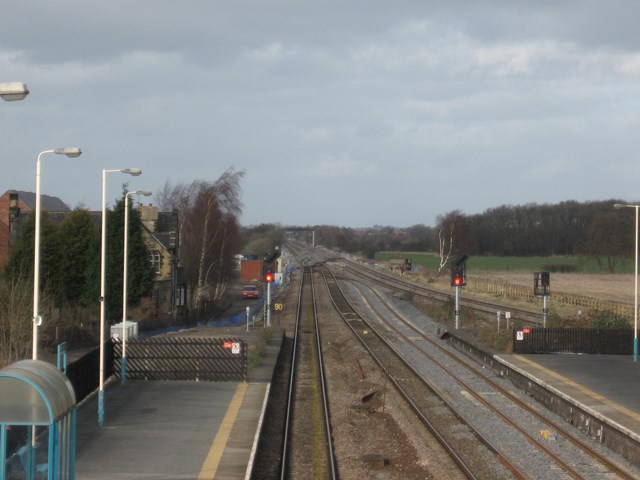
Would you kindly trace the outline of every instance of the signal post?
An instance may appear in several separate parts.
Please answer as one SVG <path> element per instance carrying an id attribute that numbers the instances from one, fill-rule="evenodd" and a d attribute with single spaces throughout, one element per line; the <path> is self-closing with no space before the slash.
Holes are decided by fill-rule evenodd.
<path id="1" fill-rule="evenodd" d="M 267 291 L 266 314 L 266 326 L 269 327 L 271 326 L 271 285 L 274 278 L 272 272 L 268 271 L 265 275 L 265 280 L 267 284 Z"/>
<path id="2" fill-rule="evenodd" d="M 459 301 L 460 293 L 460 288 L 466 285 L 466 262 L 469 256 L 463 255 L 458 257 L 451 266 L 451 286 L 455 287 L 455 330 L 459 329 L 460 311 L 460 305 Z"/>

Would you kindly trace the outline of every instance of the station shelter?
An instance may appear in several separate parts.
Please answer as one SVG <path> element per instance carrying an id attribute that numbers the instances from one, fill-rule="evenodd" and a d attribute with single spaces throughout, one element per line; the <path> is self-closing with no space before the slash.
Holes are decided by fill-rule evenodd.
<path id="1" fill-rule="evenodd" d="M 22 360 L 7 366 L 0 370 L 0 457 L 3 461 L 0 467 L 0 480 L 66 480 L 75 478 L 76 400 L 73 388 L 66 376 L 52 364 L 37 360 Z"/>

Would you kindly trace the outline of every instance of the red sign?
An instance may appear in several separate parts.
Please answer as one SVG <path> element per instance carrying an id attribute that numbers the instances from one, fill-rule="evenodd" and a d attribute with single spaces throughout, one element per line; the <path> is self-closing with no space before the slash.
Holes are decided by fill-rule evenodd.
<path id="1" fill-rule="evenodd" d="M 233 342 L 227 341 L 226 340 L 223 344 L 223 348 L 227 349 L 231 349 L 233 345 Z"/>
<path id="2" fill-rule="evenodd" d="M 531 332 L 531 328 L 529 327 L 524 327 L 523 329 L 523 333 L 526 334 L 530 334 Z"/>

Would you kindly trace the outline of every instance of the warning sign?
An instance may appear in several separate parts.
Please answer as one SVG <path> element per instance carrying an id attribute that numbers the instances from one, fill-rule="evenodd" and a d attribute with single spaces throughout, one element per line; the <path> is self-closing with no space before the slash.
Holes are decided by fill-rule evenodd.
<path id="1" fill-rule="evenodd" d="M 523 341 L 524 337 L 524 333 L 521 331 L 517 331 L 516 334 L 516 340 L 519 341 Z"/>

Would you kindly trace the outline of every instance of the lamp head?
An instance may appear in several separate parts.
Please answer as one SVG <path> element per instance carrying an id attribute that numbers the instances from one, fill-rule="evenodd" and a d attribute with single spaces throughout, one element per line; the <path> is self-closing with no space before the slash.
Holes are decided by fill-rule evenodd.
<path id="1" fill-rule="evenodd" d="M 6 101 L 14 101 L 23 100 L 27 96 L 29 92 L 26 85 L 24 83 L 16 82 L 6 82 L 4 83 L 0 83 L 0 96 Z"/>
<path id="2" fill-rule="evenodd" d="M 129 174 L 133 176 L 138 176 L 142 174 L 142 170 L 139 168 L 126 168 L 119 171 L 122 173 Z"/>
<path id="3" fill-rule="evenodd" d="M 147 190 L 135 190 L 137 191 L 133 191 L 127 192 L 127 195 L 134 195 L 151 196 L 152 194 L 152 192 Z"/>
<path id="4" fill-rule="evenodd" d="M 78 147 L 64 147 L 62 148 L 58 148 L 54 149 L 54 153 L 59 154 L 63 154 L 71 158 L 75 158 L 81 155 L 81 149 Z"/>

